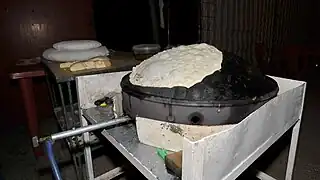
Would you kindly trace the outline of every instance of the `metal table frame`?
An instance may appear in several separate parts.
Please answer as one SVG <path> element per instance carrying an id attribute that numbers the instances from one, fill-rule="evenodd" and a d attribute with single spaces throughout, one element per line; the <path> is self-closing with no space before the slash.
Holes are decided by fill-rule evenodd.
<path id="1" fill-rule="evenodd" d="M 53 111 L 58 123 L 61 130 L 64 131 L 76 128 L 87 125 L 85 120 L 82 120 L 81 117 L 80 107 L 77 87 L 73 87 L 76 77 L 82 76 L 93 75 L 103 73 L 110 73 L 114 72 L 123 71 L 130 69 L 134 66 L 140 62 L 134 59 L 132 53 L 128 52 L 116 52 L 111 50 L 111 55 L 112 68 L 97 70 L 92 71 L 88 70 L 77 72 L 72 72 L 61 69 L 59 63 L 49 61 L 45 59 L 41 59 L 45 67 L 46 77 L 50 97 L 52 104 Z M 68 145 L 68 147 L 73 159 L 78 179 L 82 179 L 82 156 L 89 153 L 89 150 L 91 155 L 91 150 L 97 149 L 99 146 L 99 140 L 92 132 L 86 133 L 82 136 L 78 136 L 70 137 L 66 138 Z M 89 145 L 95 145 L 93 149 L 86 147 Z M 78 150 L 84 147 L 85 151 L 80 151 Z M 86 164 L 89 164 L 86 159 Z"/>

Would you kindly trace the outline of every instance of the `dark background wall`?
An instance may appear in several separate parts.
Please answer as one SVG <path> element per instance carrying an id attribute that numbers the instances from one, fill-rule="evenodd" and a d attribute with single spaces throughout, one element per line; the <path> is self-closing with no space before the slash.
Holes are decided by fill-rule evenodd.
<path id="1" fill-rule="evenodd" d="M 1 97 L 0 110 L 1 116 L 0 121 L 2 124 L 9 121 L 13 123 L 25 121 L 24 111 L 18 86 L 18 84 L 9 80 L 9 73 L 17 60 L 21 58 L 29 58 L 39 56 L 45 48 L 51 47 L 52 43 L 62 40 L 69 39 L 95 38 L 95 32 L 93 26 L 93 13 L 91 0 L 63 1 L 65 0 L 48 0 L 44 1 L 36 0 L 1 0 L 0 4 L 0 69 Z M 47 92 L 43 79 L 37 79 L 35 88 L 40 118 L 50 115 L 50 104 L 47 97 Z"/>
<path id="2" fill-rule="evenodd" d="M 122 50 L 131 51 L 132 46 L 136 44 L 149 43 L 153 43 L 152 26 L 150 11 L 149 0 L 141 0 L 137 1 L 127 0 L 118 1 L 102 0 L 93 0 L 94 10 L 95 24 L 98 40 L 104 43 L 108 47 L 117 50 Z M 187 1 L 179 0 L 170 1 L 169 5 L 170 21 L 170 35 L 171 43 L 175 45 L 180 44 L 189 44 L 197 42 L 198 38 L 198 13 L 200 1 L 194 0 Z M 167 30 L 159 27 L 160 41 L 161 45 L 166 46 L 167 41 Z M 158 20 L 161 13 L 157 12 Z M 164 0 L 165 4 L 169 0 Z M 166 12 L 163 13 L 167 16 Z"/>
<path id="3" fill-rule="evenodd" d="M 151 19 L 149 9 L 149 5 L 148 0 L 141 0 L 137 1 L 127 0 L 118 1 L 104 0 L 93 0 L 94 13 L 94 17 L 95 27 L 97 34 L 98 40 L 105 44 L 109 48 L 117 50 L 122 50 L 131 51 L 132 46 L 135 44 L 148 43 L 152 43 L 152 32 Z"/>
<path id="4" fill-rule="evenodd" d="M 301 2 L 303 9 L 304 7 L 304 13 L 300 15 L 302 16 L 301 18 L 306 17 L 300 21 L 304 22 L 300 28 L 303 29 L 306 34 L 306 38 L 305 42 L 308 43 L 315 44 L 319 44 L 320 38 L 320 24 L 317 22 L 319 22 L 320 14 L 320 1 L 316 0 L 309 0 Z"/>
<path id="5" fill-rule="evenodd" d="M 175 45 L 180 44 L 192 44 L 198 42 L 199 40 L 198 30 L 200 21 L 199 20 L 200 1 L 198 0 L 187 0 L 189 1 L 181 0 L 173 0 L 175 1 L 171 1 L 170 6 L 170 28 L 171 30 L 170 35 L 171 43 Z"/>

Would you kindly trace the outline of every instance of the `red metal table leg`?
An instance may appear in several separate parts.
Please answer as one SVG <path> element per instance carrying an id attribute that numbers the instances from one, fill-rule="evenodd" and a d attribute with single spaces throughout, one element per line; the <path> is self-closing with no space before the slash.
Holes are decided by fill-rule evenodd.
<path id="1" fill-rule="evenodd" d="M 38 136 L 39 136 L 38 131 L 38 123 L 36 107 L 33 89 L 33 85 L 32 78 L 22 78 L 20 79 L 19 80 L 20 86 L 22 93 L 22 97 L 24 102 L 24 106 L 26 111 L 27 120 L 29 132 L 31 137 Z M 34 152 L 36 157 L 43 155 L 43 153 L 41 149 L 39 148 L 34 148 Z"/>

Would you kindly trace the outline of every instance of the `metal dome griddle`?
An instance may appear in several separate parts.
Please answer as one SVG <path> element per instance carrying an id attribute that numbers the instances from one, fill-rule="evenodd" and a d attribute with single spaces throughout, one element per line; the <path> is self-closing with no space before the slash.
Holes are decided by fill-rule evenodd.
<path id="1" fill-rule="evenodd" d="M 129 74 L 123 77 L 121 83 L 123 99 L 123 108 L 124 112 L 133 118 L 137 116 L 163 121 L 167 121 L 182 124 L 213 125 L 220 125 L 237 123 L 271 99 L 276 96 L 279 90 L 277 83 L 271 78 L 264 75 L 255 67 L 245 60 L 237 56 L 227 52 L 223 52 L 223 58 L 221 70 L 207 76 L 200 82 L 189 88 L 183 87 L 164 88 L 152 87 L 145 87 L 134 85 L 129 81 Z"/>

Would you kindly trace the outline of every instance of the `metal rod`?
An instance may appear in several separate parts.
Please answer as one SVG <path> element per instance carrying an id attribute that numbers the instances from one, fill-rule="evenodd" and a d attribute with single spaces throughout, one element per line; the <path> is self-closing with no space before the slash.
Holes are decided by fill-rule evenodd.
<path id="1" fill-rule="evenodd" d="M 98 123 L 93 125 L 90 125 L 75 129 L 76 130 L 70 130 L 61 132 L 54 134 L 51 135 L 51 138 L 53 141 L 69 137 L 82 134 L 86 132 L 89 132 L 115 125 L 126 122 L 132 119 L 130 119 L 130 118 L 126 116 L 126 117 L 117 118 L 112 120 L 107 121 Z"/>
<path id="2" fill-rule="evenodd" d="M 46 73 L 45 77 L 47 85 L 50 98 L 50 99 L 52 106 L 53 111 L 56 105 L 54 104 L 56 104 L 54 99 L 52 90 L 52 86 L 49 79 L 49 75 L 50 74 Z"/>
<path id="3" fill-rule="evenodd" d="M 55 88 L 56 87 L 55 84 L 50 84 L 50 87 L 48 87 L 52 89 L 53 100 L 54 104 L 54 108 L 56 108 L 58 106 L 57 97 L 56 98 L 57 93 L 56 95 L 57 92 Z"/>
<path id="4" fill-rule="evenodd" d="M 65 121 L 66 128 L 69 129 L 70 129 L 70 127 L 68 121 L 68 116 L 64 100 L 64 97 L 61 84 L 59 82 L 58 86 L 61 100 L 62 107 L 63 111 L 63 116 L 65 117 L 63 117 Z"/>
<path id="5" fill-rule="evenodd" d="M 71 123 L 71 127 L 73 128 L 75 127 L 75 123 L 73 118 L 74 116 L 73 100 L 72 98 L 71 87 L 70 83 L 68 80 L 67 85 L 69 98 L 69 102 L 71 111 L 70 116 Z"/>
<path id="6" fill-rule="evenodd" d="M 122 167 L 118 167 L 116 168 L 115 168 L 107 172 L 106 173 L 99 176 L 94 179 L 95 180 L 100 180 L 113 179 L 119 176 L 124 173 L 124 169 Z"/>
<path id="7" fill-rule="evenodd" d="M 74 154 L 72 154 L 73 161 L 75 166 L 74 165 L 76 174 L 76 179 L 78 180 L 82 179 L 81 173 L 80 170 L 80 165 L 79 158 Z"/>
<path id="8" fill-rule="evenodd" d="M 167 47 L 166 47 L 167 49 L 171 48 L 171 44 L 170 31 L 170 0 L 165 0 L 164 3 L 165 3 L 164 7 L 166 10 L 165 9 L 166 15 L 166 19 L 165 23 L 166 22 L 165 24 L 167 32 Z"/>
<path id="9" fill-rule="evenodd" d="M 159 33 L 159 19 L 158 15 L 159 17 L 158 9 L 159 5 L 158 0 L 149 0 L 149 2 L 150 14 L 152 23 L 153 37 L 154 43 L 158 44 L 160 43 L 159 40 L 160 42 Z"/>
<path id="10" fill-rule="evenodd" d="M 264 180 L 276 180 L 276 179 L 265 173 L 261 171 L 256 170 L 255 173 L 256 173 L 256 177 L 259 179 Z"/>

